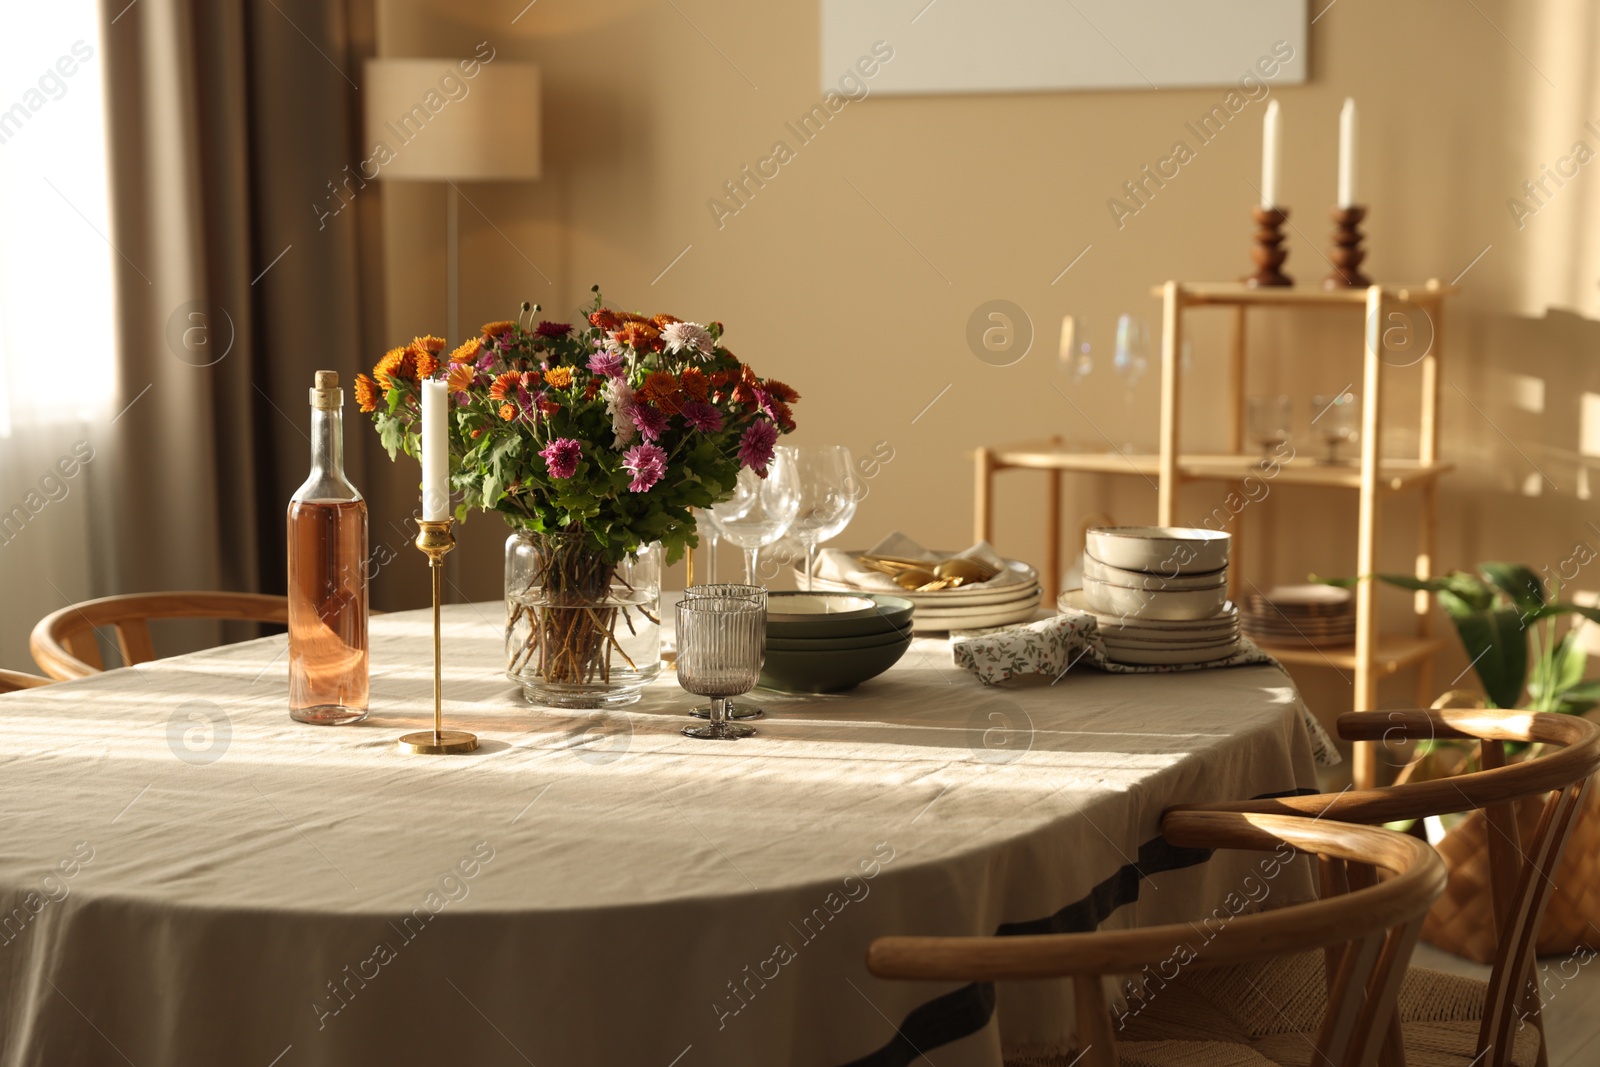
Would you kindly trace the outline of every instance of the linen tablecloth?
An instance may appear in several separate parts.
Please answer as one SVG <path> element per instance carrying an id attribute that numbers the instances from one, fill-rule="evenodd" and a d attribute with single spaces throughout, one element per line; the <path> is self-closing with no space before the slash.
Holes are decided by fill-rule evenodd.
<path id="1" fill-rule="evenodd" d="M 782 1065 L 907 1064 L 926 1051 L 943 1067 L 1000 1067 L 1002 1045 L 1057 1049 L 1071 1041 L 1069 992 L 1059 982 L 1001 986 L 877 981 L 865 972 L 863 951 L 877 935 L 1066 931 L 1200 919 L 1240 893 L 1258 856 L 1173 850 L 1158 838 L 1159 814 L 1171 804 L 1313 789 L 1316 780 L 1298 695 L 1282 671 L 1263 666 L 1185 675 L 1118 676 L 1072 672 L 1058 683 L 987 689 L 952 665 L 946 641 L 919 639 L 897 668 L 851 693 L 827 698 L 755 694 L 769 712 L 758 737 L 728 744 L 681 737 L 688 698 L 667 673 L 629 710 L 590 714 L 531 708 L 503 677 L 498 605 L 459 605 L 444 612 L 447 724 L 479 733 L 483 748 L 463 757 L 406 756 L 394 738 L 431 722 L 430 616 L 412 611 L 372 619 L 372 717 L 357 726 L 318 729 L 287 718 L 284 639 L 264 639 L 0 698 L 0 1065 L 261 1065 L 437 1064 Z M 1309 893 L 1294 871 L 1265 889 L 1283 900 Z"/>

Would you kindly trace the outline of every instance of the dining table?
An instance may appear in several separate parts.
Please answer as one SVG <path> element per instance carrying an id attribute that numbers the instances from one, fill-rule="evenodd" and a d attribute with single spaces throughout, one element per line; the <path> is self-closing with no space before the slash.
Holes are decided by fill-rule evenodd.
<path id="1" fill-rule="evenodd" d="M 754 737 L 717 743 L 682 736 L 692 698 L 665 667 L 634 705 L 596 711 L 534 707 L 505 676 L 503 606 L 467 602 L 442 610 L 445 725 L 479 735 L 476 752 L 433 756 L 403 752 L 396 737 L 433 724 L 432 612 L 408 610 L 370 618 L 370 716 L 346 727 L 300 725 L 288 717 L 286 637 L 269 636 L 0 696 L 0 1067 L 82 1065 L 300 1067 L 366 1064 L 891 1067 L 927 1058 L 941 1067 L 1001 1067 L 1004 1058 L 1068 1053 L 1074 1045 L 1071 983 L 906 982 L 877 979 L 866 969 L 866 948 L 880 935 L 1000 935 L 1085 932 L 1210 919 L 1313 895 L 1309 867 L 1291 864 L 1264 878 L 1254 854 L 1175 848 L 1160 837 L 1161 815 L 1170 805 L 1316 791 L 1315 726 L 1289 677 L 1275 663 L 1182 673 L 1114 674 L 1085 669 L 986 686 L 954 664 L 948 637 L 920 635 L 895 667 L 849 692 L 824 695 L 758 690 L 744 698 L 765 708 Z"/>

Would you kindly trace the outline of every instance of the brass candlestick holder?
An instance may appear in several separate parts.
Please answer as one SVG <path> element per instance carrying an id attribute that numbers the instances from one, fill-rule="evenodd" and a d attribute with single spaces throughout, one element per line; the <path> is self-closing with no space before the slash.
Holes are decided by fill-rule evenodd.
<path id="1" fill-rule="evenodd" d="M 416 545 L 429 559 L 433 603 L 434 725 L 432 731 L 420 731 L 404 735 L 397 742 L 403 751 L 419 754 L 449 754 L 469 752 L 478 748 L 478 738 L 472 733 L 461 731 L 447 731 L 442 728 L 442 677 L 441 606 L 443 594 L 443 557 L 453 549 L 455 544 L 452 532 L 453 520 L 420 520 Z"/>
<path id="2" fill-rule="evenodd" d="M 1254 234 L 1255 243 L 1251 253 L 1257 271 L 1243 279 L 1249 287 L 1288 287 L 1293 285 L 1293 279 L 1280 270 L 1287 257 L 1287 251 L 1282 247 L 1284 239 L 1282 228 L 1288 217 L 1288 209 L 1279 207 L 1267 208 L 1258 206 L 1252 209 L 1252 215 L 1257 227 Z"/>
<path id="3" fill-rule="evenodd" d="M 1330 250 L 1328 257 L 1335 269 L 1323 281 L 1324 289 L 1365 288 L 1372 282 L 1359 268 L 1366 255 L 1361 246 L 1363 237 L 1359 227 L 1366 214 L 1365 206 L 1334 207 L 1329 213 L 1335 225 L 1333 238 L 1334 248 Z"/>

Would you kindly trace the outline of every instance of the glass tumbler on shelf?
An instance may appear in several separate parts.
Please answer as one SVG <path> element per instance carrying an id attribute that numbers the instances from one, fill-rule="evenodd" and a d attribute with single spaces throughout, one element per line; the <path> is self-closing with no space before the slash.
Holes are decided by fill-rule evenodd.
<path id="1" fill-rule="evenodd" d="M 750 467 L 739 471 L 736 493 L 731 499 L 713 505 L 713 512 L 724 537 L 744 551 L 746 564 L 745 582 L 756 585 L 759 550 L 777 542 L 787 533 L 795 518 L 799 504 L 799 487 L 794 465 L 783 449 L 778 449 L 768 467 L 767 476 L 761 479 Z"/>
<path id="2" fill-rule="evenodd" d="M 799 503 L 791 532 L 804 547 L 806 555 L 805 588 L 807 592 L 814 591 L 813 583 L 816 553 L 820 544 L 837 536 L 849 524 L 856 510 L 859 490 L 851 454 L 845 446 L 829 445 L 825 446 L 804 446 L 780 449 L 793 464 L 799 483 Z"/>
<path id="3" fill-rule="evenodd" d="M 756 731 L 751 727 L 730 721 L 727 713 L 730 698 L 752 690 L 757 683 L 764 660 L 766 608 L 747 597 L 686 597 L 677 605 L 677 629 L 678 645 L 676 671 L 680 687 L 693 694 L 713 698 L 709 722 L 682 728 L 682 733 L 690 738 L 724 740 L 753 736 Z"/>
<path id="4" fill-rule="evenodd" d="M 1286 395 L 1249 397 L 1248 402 L 1248 428 L 1252 441 L 1261 449 L 1263 466 L 1272 461 L 1274 453 L 1290 440 L 1292 427 L 1292 406 L 1290 398 Z"/>
<path id="5" fill-rule="evenodd" d="M 765 609 L 768 594 L 764 587 L 756 585 L 721 583 L 688 586 L 683 592 L 683 599 L 718 598 L 744 599 Z M 736 703 L 729 702 L 727 714 L 731 720 L 744 720 L 764 717 L 764 709 L 759 706 L 742 702 Z M 700 705 L 691 709 L 689 713 L 693 717 L 710 719 L 712 710 L 711 705 Z"/>
<path id="6" fill-rule="evenodd" d="M 367 716 L 369 681 L 368 618 L 368 517 L 366 501 L 344 474 L 342 445 L 342 391 L 336 371 L 317 371 L 311 391 L 311 469 L 308 477 L 291 498 L 287 513 L 287 565 L 289 708 L 291 719 L 308 724 L 334 725 L 359 721 Z"/>
<path id="7" fill-rule="evenodd" d="M 1339 394 L 1317 394 L 1312 397 L 1313 425 L 1326 449 L 1326 455 L 1318 460 L 1322 465 L 1336 465 L 1346 462 L 1339 457 L 1338 450 L 1341 445 L 1359 439 L 1360 399 L 1357 394 L 1347 391 Z"/>

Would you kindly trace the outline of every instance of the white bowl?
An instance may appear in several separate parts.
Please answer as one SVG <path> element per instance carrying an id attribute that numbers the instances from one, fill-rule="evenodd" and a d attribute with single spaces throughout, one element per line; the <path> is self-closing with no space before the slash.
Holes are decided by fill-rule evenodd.
<path id="1" fill-rule="evenodd" d="M 1208 619 L 1220 613 L 1227 602 L 1227 591 L 1224 585 L 1213 589 L 1189 590 L 1135 590 L 1109 584 L 1085 577 L 1083 583 L 1084 598 L 1091 610 L 1099 614 L 1117 616 L 1120 621 L 1148 619 L 1165 620 L 1187 620 Z"/>
<path id="2" fill-rule="evenodd" d="M 1127 570 L 1104 563 L 1085 552 L 1082 558 L 1083 576 L 1110 584 L 1137 589 L 1158 589 L 1173 590 L 1214 588 L 1225 585 L 1227 581 L 1227 570 L 1171 576 L 1147 572 Z"/>
<path id="3" fill-rule="evenodd" d="M 1086 549 L 1098 561 L 1120 569 L 1174 577 L 1222 570 L 1228 565 L 1231 534 L 1199 528 L 1126 526 L 1092 528 L 1086 534 Z"/>
<path id="4" fill-rule="evenodd" d="M 767 615 L 768 620 L 807 620 L 827 616 L 838 618 L 852 618 L 872 615 L 878 611 L 878 605 L 870 598 L 854 595 L 820 594 L 787 595 L 779 601 L 769 599 Z"/>

